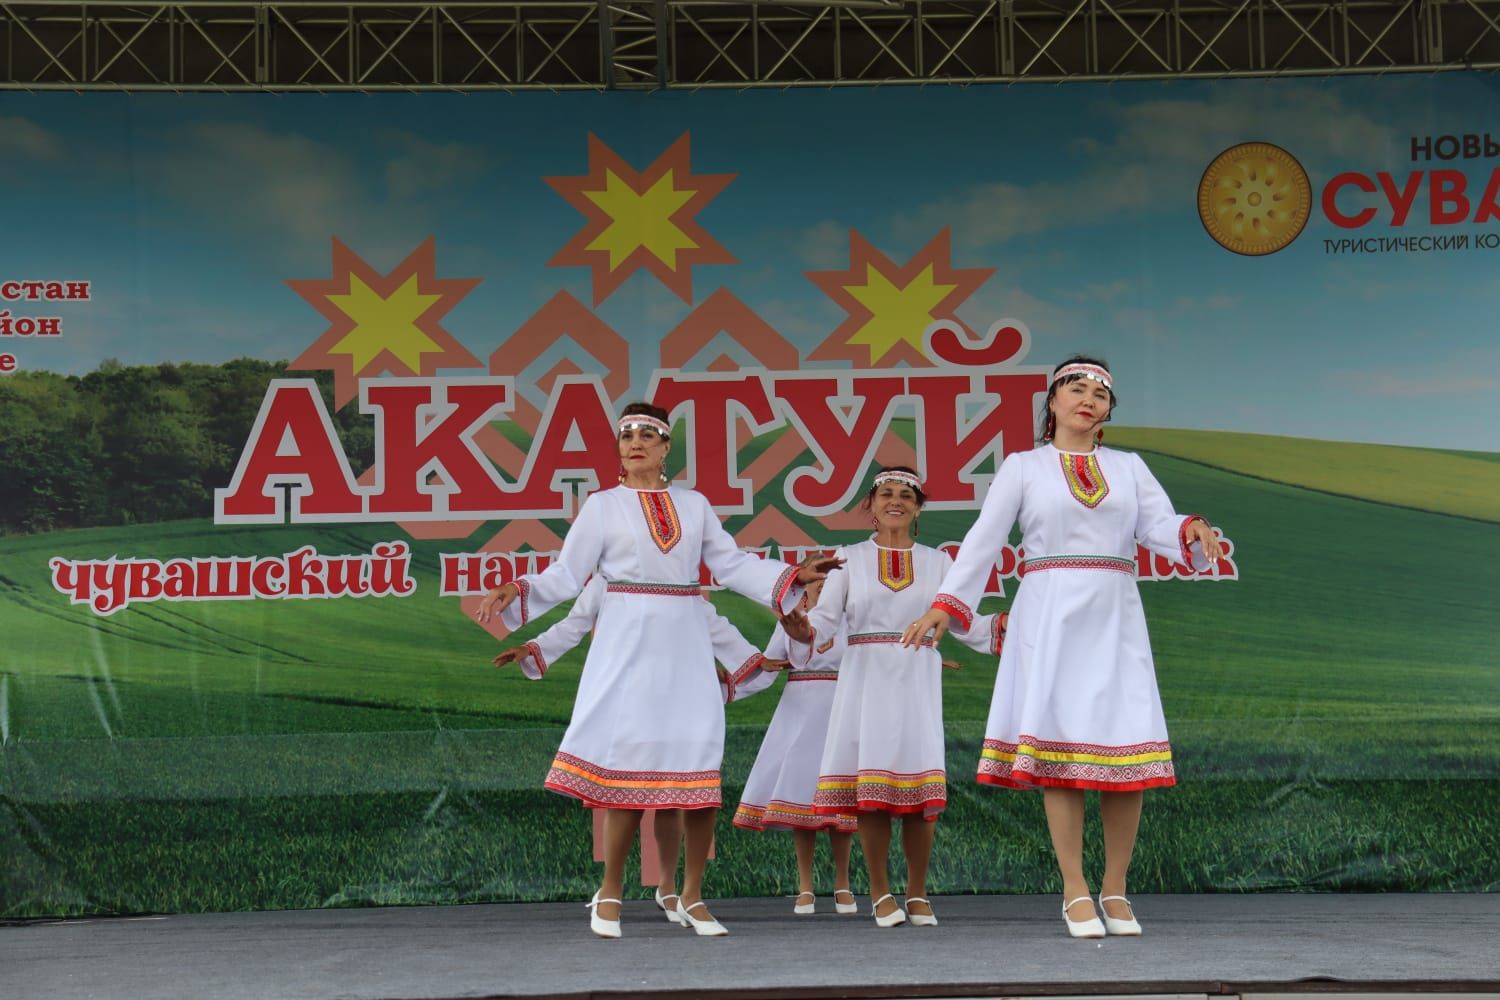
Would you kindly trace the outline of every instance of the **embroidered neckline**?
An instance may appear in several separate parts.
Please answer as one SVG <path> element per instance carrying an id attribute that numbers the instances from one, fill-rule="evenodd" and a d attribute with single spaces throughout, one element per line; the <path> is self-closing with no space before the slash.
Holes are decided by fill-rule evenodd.
<path id="1" fill-rule="evenodd" d="M 1096 453 L 1069 453 L 1058 450 L 1059 460 L 1070 492 L 1074 499 L 1087 508 L 1094 509 L 1108 496 L 1109 488 L 1098 462 Z"/>
<path id="2" fill-rule="evenodd" d="M 883 586 L 896 593 L 907 588 L 914 582 L 914 563 L 911 550 L 886 548 L 877 546 L 878 579 Z"/>
<path id="3" fill-rule="evenodd" d="M 636 491 L 652 540 L 661 552 L 667 553 L 681 541 L 682 534 L 681 522 L 670 495 L 665 489 L 657 491 Z"/>

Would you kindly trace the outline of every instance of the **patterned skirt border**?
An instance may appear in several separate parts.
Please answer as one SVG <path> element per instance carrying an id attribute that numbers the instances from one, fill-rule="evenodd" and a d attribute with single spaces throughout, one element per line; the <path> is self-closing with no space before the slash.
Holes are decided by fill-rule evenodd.
<path id="1" fill-rule="evenodd" d="M 558 753 L 544 781 L 545 788 L 580 800 L 584 805 L 595 808 L 636 809 L 659 808 L 716 808 L 721 805 L 720 772 L 716 770 L 695 772 L 628 772 L 608 770 L 569 754 Z"/>
<path id="2" fill-rule="evenodd" d="M 855 775 L 820 775 L 814 798 L 814 808 L 819 814 L 834 815 L 871 811 L 882 811 L 898 815 L 920 814 L 926 819 L 935 819 L 946 807 L 946 776 L 941 770 L 902 775 L 886 771 L 864 770 Z"/>
<path id="3" fill-rule="evenodd" d="M 857 831 L 857 816 L 851 813 L 829 814 L 818 814 L 811 805 L 790 803 L 774 799 L 769 805 L 764 807 L 743 802 L 737 807 L 733 820 L 733 825 L 743 829 L 758 831 L 828 830 L 832 832 L 851 833 Z"/>
<path id="4" fill-rule="evenodd" d="M 1176 781 L 1169 742 L 1154 742 L 1117 747 L 1041 740 L 1023 735 L 1017 743 L 986 739 L 975 779 L 981 783 L 1019 789 L 1044 788 L 1067 788 L 1102 791 L 1132 791 L 1175 785 Z"/>

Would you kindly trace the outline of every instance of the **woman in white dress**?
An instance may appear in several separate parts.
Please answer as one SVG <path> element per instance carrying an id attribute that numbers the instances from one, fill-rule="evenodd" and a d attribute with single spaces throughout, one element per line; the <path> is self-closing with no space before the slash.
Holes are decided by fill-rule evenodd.
<path id="1" fill-rule="evenodd" d="M 685 809 L 685 865 L 679 909 L 699 935 L 727 934 L 702 901 L 702 877 L 721 795 L 720 783 L 725 721 L 704 616 L 684 613 L 686 599 L 700 599 L 700 565 L 706 565 L 720 583 L 782 612 L 796 606 L 803 584 L 822 577 L 838 564 L 832 559 L 798 569 L 768 562 L 740 550 L 701 493 L 670 486 L 663 471 L 671 439 L 665 410 L 639 402 L 626 407 L 619 425 L 620 486 L 594 493 L 581 506 L 556 560 L 541 573 L 524 576 L 488 593 L 476 616 L 483 622 L 498 613 L 512 631 L 560 602 L 576 597 L 592 574 L 606 581 L 597 627 L 610 641 L 591 644 L 568 728 L 543 785 L 605 811 L 604 880 L 591 905 L 591 929 L 601 937 L 620 937 L 619 913 L 625 860 L 644 808 Z"/>
<path id="2" fill-rule="evenodd" d="M 826 815 L 856 814 L 861 845 L 868 869 L 872 910 L 879 927 L 895 926 L 910 917 L 913 925 L 930 926 L 938 922 L 924 891 L 937 818 L 946 805 L 945 741 L 942 714 L 941 673 L 944 665 L 933 643 L 925 643 L 915 657 L 900 648 L 902 627 L 931 603 L 952 560 L 944 552 L 913 542 L 913 529 L 925 496 L 916 473 L 906 467 L 881 468 L 861 506 L 871 514 L 876 531 L 870 540 L 838 550 L 846 569 L 828 579 L 817 606 L 805 616 L 788 615 L 783 626 L 794 645 L 793 663 L 805 662 L 822 638 L 847 630 L 847 648 L 839 669 L 814 801 L 816 812 Z M 888 863 L 892 817 L 902 817 L 902 840 L 908 866 L 904 912 L 890 893 Z M 982 651 L 998 652 L 1003 622 L 987 616 L 960 639 Z"/>
<path id="3" fill-rule="evenodd" d="M 594 626 L 607 589 L 604 578 L 592 576 L 567 616 L 527 643 L 503 651 L 493 659 L 497 669 L 515 662 L 526 679 L 540 680 L 550 665 L 577 646 Z M 769 661 L 707 600 L 698 602 L 707 625 L 720 680 L 720 686 L 725 704 L 735 697 L 735 677 L 754 677 L 763 668 L 769 678 L 788 666 L 786 660 Z M 677 870 L 683 839 L 683 809 L 653 809 L 653 831 L 657 852 L 659 880 L 654 899 L 669 921 L 684 926 L 690 926 L 678 909 Z"/>
<path id="4" fill-rule="evenodd" d="M 834 910 L 843 915 L 857 912 L 849 878 L 852 836 L 858 824 L 854 812 L 835 815 L 817 814 L 813 804 L 837 678 L 846 643 L 842 627 L 816 644 L 809 660 L 787 669 L 790 653 L 786 633 L 779 623 L 766 647 L 765 658 L 736 677 L 736 698 L 743 698 L 770 685 L 779 671 L 786 671 L 786 684 L 747 781 L 733 820 L 735 826 L 752 831 L 791 830 L 798 869 L 799 892 L 793 907 L 797 916 L 815 913 L 814 858 L 816 834 L 823 829 L 828 833 L 835 871 Z M 808 585 L 802 611 L 816 607 L 823 584 Z"/>
<path id="5" fill-rule="evenodd" d="M 1043 788 L 1046 816 L 1063 883 L 1063 918 L 1074 937 L 1141 933 L 1125 892 L 1145 789 L 1175 784 L 1171 754 L 1136 578 L 1137 544 L 1203 571 L 1220 559 L 1221 547 L 1207 520 L 1175 513 L 1166 494 L 1137 455 L 1102 447 L 1102 428 L 1117 402 L 1105 363 L 1080 355 L 1062 363 L 1053 372 L 1044 413 L 1044 445 L 1005 458 L 932 608 L 906 628 L 904 643 L 966 628 L 1012 526 L 1019 523 L 1023 536 L 1022 580 L 1010 609 L 1008 640 L 1000 659 L 977 780 L 1007 788 Z M 1106 859 L 1099 906 L 1105 922 L 1099 920 L 1081 862 L 1085 790 L 1099 790 Z"/>

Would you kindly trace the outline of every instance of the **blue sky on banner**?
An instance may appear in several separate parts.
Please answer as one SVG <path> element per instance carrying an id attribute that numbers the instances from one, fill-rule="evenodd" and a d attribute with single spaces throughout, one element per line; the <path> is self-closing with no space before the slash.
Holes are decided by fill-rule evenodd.
<path id="1" fill-rule="evenodd" d="M 846 317 L 803 273 L 848 267 L 851 227 L 900 264 L 951 226 L 954 266 L 997 270 L 958 313 L 972 327 L 1019 319 L 1032 333 L 1028 364 L 1050 363 L 1080 349 L 1112 360 L 1124 399 L 1120 422 L 1500 451 L 1500 422 L 1488 411 L 1500 387 L 1500 351 L 1493 329 L 1500 306 L 1500 250 L 1330 255 L 1323 240 L 1345 237 L 1316 207 L 1323 184 L 1340 171 L 1408 173 L 1439 166 L 1465 170 L 1475 199 L 1499 160 L 1412 163 L 1411 137 L 1486 132 L 1500 82 L 1477 74 L 1417 78 L 632 95 L 0 96 L 0 122 L 11 144 L 0 170 L 7 192 L 0 278 L 90 279 L 95 301 L 63 308 L 63 340 L 8 344 L 28 367 L 83 373 L 110 356 L 128 363 L 296 357 L 327 325 L 284 281 L 328 277 L 332 235 L 384 272 L 433 234 L 439 276 L 484 279 L 443 321 L 462 344 L 483 358 L 561 288 L 590 302 L 588 271 L 544 266 L 584 221 L 541 177 L 585 174 L 590 130 L 639 170 L 691 130 L 693 171 L 738 176 L 697 218 L 741 263 L 693 269 L 695 300 L 724 285 L 808 353 Z M 1312 178 L 1313 217 L 1296 243 L 1264 258 L 1237 257 L 1212 241 L 1197 216 L 1196 191 L 1203 169 L 1222 149 L 1252 139 L 1277 143 L 1298 158 Z M 596 309 L 645 356 L 690 308 L 642 272 Z M 1369 226 L 1357 236 L 1427 234 L 1425 190 L 1406 227 Z M 1492 223 L 1442 229 L 1472 235 L 1500 232 Z"/>

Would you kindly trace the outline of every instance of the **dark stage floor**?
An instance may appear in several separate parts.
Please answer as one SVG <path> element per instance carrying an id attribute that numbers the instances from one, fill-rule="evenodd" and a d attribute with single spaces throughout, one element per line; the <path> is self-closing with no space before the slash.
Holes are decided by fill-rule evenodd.
<path id="1" fill-rule="evenodd" d="M 732 932 L 726 939 L 700 938 L 667 922 L 649 900 L 627 902 L 622 940 L 594 939 L 582 903 L 324 910 L 41 922 L 0 927 L 0 998 L 434 998 L 512 996 L 650 996 L 712 993 L 722 998 L 1059 996 L 1100 993 L 1226 995 L 1297 992 L 1461 992 L 1500 995 L 1500 895 L 1261 895 L 1137 896 L 1144 937 L 1070 940 L 1051 896 L 936 897 L 939 927 L 878 929 L 861 897 L 861 915 L 793 917 L 790 899 L 717 900 L 714 911 Z"/>

